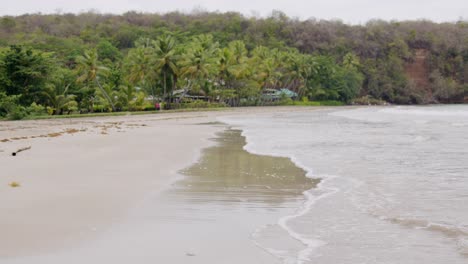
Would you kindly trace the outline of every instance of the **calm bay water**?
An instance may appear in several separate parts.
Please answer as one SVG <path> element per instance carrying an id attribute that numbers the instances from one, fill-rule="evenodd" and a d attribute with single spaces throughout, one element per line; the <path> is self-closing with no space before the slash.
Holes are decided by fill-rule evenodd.
<path id="1" fill-rule="evenodd" d="M 223 121 L 243 130 L 248 142 L 246 149 L 253 153 L 289 157 L 299 166 L 308 172 L 308 176 L 323 179 L 318 187 L 305 192 L 306 201 L 294 213 L 279 218 L 276 225 L 269 226 L 256 233 L 258 245 L 286 263 L 468 263 L 468 106 L 431 106 L 427 107 L 377 107 L 349 108 L 287 113 L 244 118 L 227 117 Z M 278 227 L 286 230 L 289 236 L 302 244 L 302 248 L 289 249 L 280 243 L 275 245 L 264 241 Z"/>

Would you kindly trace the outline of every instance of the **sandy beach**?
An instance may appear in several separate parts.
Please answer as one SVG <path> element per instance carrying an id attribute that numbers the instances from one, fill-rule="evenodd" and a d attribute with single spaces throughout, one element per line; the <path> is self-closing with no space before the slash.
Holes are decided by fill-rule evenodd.
<path id="1" fill-rule="evenodd" d="M 0 122 L 0 264 L 59 264 L 106 263 L 237 264 L 382 263 L 401 264 L 424 263 L 466 263 L 468 248 L 466 202 L 467 106 L 433 106 L 429 107 L 283 107 L 237 108 L 211 112 L 161 113 L 150 115 L 8 122 Z M 15 157 L 10 154 L 22 149 Z"/>
<path id="2" fill-rule="evenodd" d="M 178 172 L 198 160 L 203 149 L 217 143 L 211 140 L 218 133 L 225 130 L 227 126 L 216 124 L 217 118 L 221 116 L 304 111 L 304 108 L 278 108 L 253 108 L 237 109 L 215 112 L 172 113 L 151 115 L 73 119 L 8 122 L 0 122 L 0 263 L 31 263 L 36 256 L 57 256 L 76 248 L 85 246 L 103 237 L 113 237 L 112 227 L 125 225 L 135 208 L 141 210 L 148 198 L 157 196 L 174 183 L 184 177 Z M 277 263 L 267 253 L 258 250 L 258 263 Z M 192 253 L 183 251 L 171 253 L 180 255 L 181 263 Z M 25 147 L 32 147 L 12 157 L 12 152 Z M 168 253 L 166 261 L 176 260 L 175 256 Z M 19 183 L 18 187 L 11 187 L 11 183 Z M 161 202 L 161 208 L 167 205 Z M 42 261 L 51 263 L 50 259 Z M 249 250 L 256 251 L 254 246 Z"/>
<path id="3" fill-rule="evenodd" d="M 0 222 L 2 237 L 0 241 L 0 256 L 9 257 L 27 254 L 36 254 L 43 251 L 69 247 L 78 239 L 84 239 L 124 217 L 127 211 L 150 192 L 157 191 L 176 179 L 178 170 L 196 160 L 199 150 L 209 144 L 207 140 L 217 129 L 207 126 L 193 126 L 197 123 L 211 119 L 198 114 L 149 117 L 112 118 L 101 118 L 93 120 L 73 120 L 22 122 L 16 123 L 6 131 L 2 123 L 1 138 L 29 137 L 27 139 L 13 140 L 2 144 L 1 168 L 0 207 L 2 214 Z M 9 153 L 25 146 L 31 146 L 31 150 L 25 151 L 14 157 Z M 11 182 L 18 182 L 21 186 L 15 189 L 7 185 Z M 49 134 L 60 133 L 67 130 L 79 131 L 55 136 Z M 46 137 L 30 138 L 39 135 L 46 135 Z"/>

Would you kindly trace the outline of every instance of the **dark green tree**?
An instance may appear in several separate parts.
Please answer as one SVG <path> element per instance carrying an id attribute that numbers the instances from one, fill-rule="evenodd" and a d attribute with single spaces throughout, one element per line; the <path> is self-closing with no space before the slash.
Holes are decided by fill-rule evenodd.
<path id="1" fill-rule="evenodd" d="M 3 62 L 0 65 L 0 91 L 5 91 L 6 95 L 22 95 L 19 99 L 18 103 L 24 106 L 29 106 L 32 102 L 42 103 L 43 99 L 41 92 L 44 88 L 53 69 L 56 65 L 50 57 L 46 54 L 33 50 L 29 48 L 17 45 L 13 45 L 2 54 L 1 57 Z"/>

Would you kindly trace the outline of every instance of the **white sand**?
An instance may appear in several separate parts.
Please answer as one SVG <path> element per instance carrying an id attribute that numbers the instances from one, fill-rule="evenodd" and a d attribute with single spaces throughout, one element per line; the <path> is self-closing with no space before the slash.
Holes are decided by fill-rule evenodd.
<path id="1" fill-rule="evenodd" d="M 40 138 L 1 143 L 0 170 L 0 256 L 15 256 L 25 254 L 34 254 L 45 250 L 69 247 L 78 239 L 84 239 L 114 222 L 118 222 L 125 215 L 126 211 L 150 192 L 156 192 L 177 178 L 176 171 L 191 163 L 196 157 L 201 148 L 210 144 L 207 140 L 217 130 L 209 126 L 196 126 L 190 125 L 208 118 L 197 118 L 198 114 L 185 114 L 189 119 L 182 121 L 175 120 L 157 121 L 155 117 L 101 118 L 91 122 L 83 120 L 63 120 L 64 125 L 55 125 L 56 122 L 45 121 L 37 122 L 18 122 L 17 125 L 35 126 L 30 129 L 18 129 L 12 133 L 24 136 L 40 135 L 59 131 L 70 128 L 87 128 L 87 131 L 50 138 Z M 106 129 L 108 134 L 101 134 L 103 128 L 95 128 L 101 123 L 118 122 L 125 119 L 119 128 Z M 26 146 L 32 146 L 31 150 L 25 151 L 14 157 L 9 153 Z M 0 138 L 11 138 L 11 131 L 1 131 Z M 14 181 L 22 185 L 18 188 L 12 188 L 8 184 Z M 144 124 L 148 126 L 128 127 L 129 124 Z M 175 118 L 180 115 L 170 115 Z"/>

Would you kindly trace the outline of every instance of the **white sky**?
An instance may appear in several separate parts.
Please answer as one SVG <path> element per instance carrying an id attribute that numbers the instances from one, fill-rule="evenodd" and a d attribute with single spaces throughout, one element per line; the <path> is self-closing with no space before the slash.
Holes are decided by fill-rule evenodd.
<path id="1" fill-rule="evenodd" d="M 147 12 L 164 12 L 177 10 L 182 11 L 190 11 L 197 7 L 210 11 L 238 11 L 248 15 L 255 14 L 265 16 L 270 14 L 273 9 L 282 11 L 289 16 L 304 19 L 312 17 L 320 19 L 340 19 L 347 23 L 362 23 L 374 18 L 390 20 L 427 19 L 439 22 L 447 21 L 452 22 L 461 19 L 468 20 L 468 0 L 387 0 L 383 1 L 375 0 L 237 0 L 233 1 L 221 0 L 198 0 L 194 1 L 182 0 L 0 0 L 0 15 L 18 15 L 26 13 L 42 13 L 71 12 L 76 13 L 95 9 L 103 13 L 123 13 L 131 10 Z"/>

